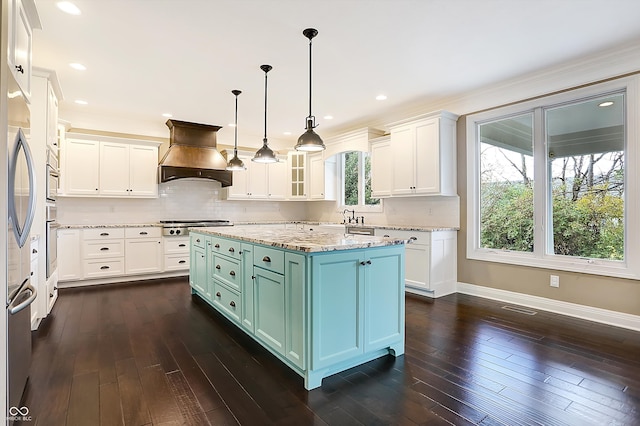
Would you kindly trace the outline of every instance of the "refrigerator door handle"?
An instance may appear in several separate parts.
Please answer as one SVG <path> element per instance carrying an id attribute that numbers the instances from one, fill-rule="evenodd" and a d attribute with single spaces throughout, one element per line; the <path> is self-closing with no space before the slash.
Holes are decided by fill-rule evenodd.
<path id="1" fill-rule="evenodd" d="M 35 212 L 36 196 L 35 170 L 33 158 L 26 138 L 22 129 L 19 129 L 15 138 L 15 146 L 13 156 L 9 165 L 9 203 L 8 207 L 15 237 L 18 242 L 19 247 L 23 247 L 28 238 Z M 29 192 L 28 203 L 25 221 L 24 223 L 19 223 L 15 202 L 15 188 L 16 172 L 19 154 L 21 150 L 24 152 L 29 178 Z"/>
<path id="2" fill-rule="evenodd" d="M 23 289 L 23 291 L 30 291 L 31 295 L 27 299 L 20 303 L 14 306 L 14 302 L 17 298 L 17 294 L 12 300 L 7 307 L 9 314 L 13 315 L 19 312 L 28 306 L 36 299 L 37 295 L 37 291 L 29 282 Z M 21 291 L 19 294 L 23 292 Z"/>

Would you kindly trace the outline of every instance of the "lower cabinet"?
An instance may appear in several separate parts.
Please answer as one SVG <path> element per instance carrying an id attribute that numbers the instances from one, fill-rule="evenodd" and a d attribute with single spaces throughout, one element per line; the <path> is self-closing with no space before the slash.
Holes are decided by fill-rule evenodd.
<path id="1" fill-rule="evenodd" d="M 190 279 L 192 291 L 252 337 L 305 379 L 305 388 L 312 389 L 320 386 L 323 378 L 387 354 L 398 356 L 404 354 L 404 247 L 400 245 L 343 251 L 308 253 L 297 252 L 215 236 L 192 232 Z M 231 270 L 235 273 L 234 280 L 228 280 Z M 231 253 L 226 247 L 236 247 Z"/>
<path id="2" fill-rule="evenodd" d="M 125 272 L 127 275 L 149 273 L 156 273 L 162 271 L 163 250 L 162 245 L 161 228 L 157 227 L 145 227 L 141 228 L 125 228 Z"/>

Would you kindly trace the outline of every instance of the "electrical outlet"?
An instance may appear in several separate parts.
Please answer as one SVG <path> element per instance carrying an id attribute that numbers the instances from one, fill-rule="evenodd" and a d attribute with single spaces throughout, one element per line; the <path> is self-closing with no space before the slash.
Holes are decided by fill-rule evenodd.
<path id="1" fill-rule="evenodd" d="M 550 286 L 558 288 L 559 286 L 559 276 L 555 275 L 550 275 Z"/>

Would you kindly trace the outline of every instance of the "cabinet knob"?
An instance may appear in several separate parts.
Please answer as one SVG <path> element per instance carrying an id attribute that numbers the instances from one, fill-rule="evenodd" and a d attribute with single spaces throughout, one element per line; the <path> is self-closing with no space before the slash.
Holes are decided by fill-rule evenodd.
<path id="1" fill-rule="evenodd" d="M 219 292 L 217 292 L 216 295 L 217 297 L 221 297 L 221 293 Z"/>
<path id="2" fill-rule="evenodd" d="M 38 253 L 37 252 L 37 249 L 33 249 L 32 252 L 34 254 Z"/>
<path id="3" fill-rule="evenodd" d="M 234 253 L 235 251 L 233 247 L 230 247 L 228 250 L 229 252 Z"/>
<path id="4" fill-rule="evenodd" d="M 216 265 L 215 268 L 215 269 L 220 270 L 221 268 L 221 266 L 220 265 Z"/>
<path id="5" fill-rule="evenodd" d="M 196 239 L 196 242 L 200 243 L 198 242 L 202 241 L 200 239 Z"/>
<path id="6" fill-rule="evenodd" d="M 253 274 L 251 278 L 252 280 L 256 280 L 254 279 L 256 278 Z"/>
<path id="7" fill-rule="evenodd" d="M 21 73 L 24 74 L 24 69 L 22 65 L 16 65 L 15 67 L 16 71 Z"/>
<path id="8" fill-rule="evenodd" d="M 362 261 L 361 260 L 360 265 L 364 266 L 367 265 L 371 265 L 372 261 L 371 263 L 371 260 L 366 260 L 368 261 Z"/>
<path id="9" fill-rule="evenodd" d="M 231 301 L 230 304 L 230 306 L 235 308 L 236 306 L 235 302 L 233 301 Z"/>
<path id="10" fill-rule="evenodd" d="M 271 262 L 271 260 L 269 256 L 264 256 L 262 260 L 264 262 Z"/>
<path id="11" fill-rule="evenodd" d="M 220 248 L 220 245 L 219 244 L 215 244 L 214 246 L 216 249 Z"/>
<path id="12" fill-rule="evenodd" d="M 235 271 L 230 271 L 230 275 L 235 277 L 236 275 Z"/>

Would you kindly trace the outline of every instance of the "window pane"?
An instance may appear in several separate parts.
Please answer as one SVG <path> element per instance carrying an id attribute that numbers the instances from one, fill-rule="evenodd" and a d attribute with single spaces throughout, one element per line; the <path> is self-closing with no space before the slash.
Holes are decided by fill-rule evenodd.
<path id="1" fill-rule="evenodd" d="M 480 245 L 484 248 L 529 252 L 533 252 L 534 246 L 533 149 L 533 113 L 506 118 L 479 125 L 480 149 Z"/>
<path id="2" fill-rule="evenodd" d="M 549 235 L 553 242 L 552 254 L 616 260 L 624 260 L 624 145 L 625 138 L 624 93 L 605 96 L 545 110 L 546 133 L 551 191 L 552 219 L 552 228 Z"/>
<path id="3" fill-rule="evenodd" d="M 344 162 L 344 205 L 350 206 L 353 205 L 358 205 L 358 152 L 353 151 L 345 153 L 343 158 Z"/>
<path id="4" fill-rule="evenodd" d="M 369 153 L 363 153 L 364 164 L 365 184 L 365 205 L 377 205 L 380 203 L 380 199 L 371 197 L 371 191 L 372 193 L 371 184 L 371 161 Z"/>

